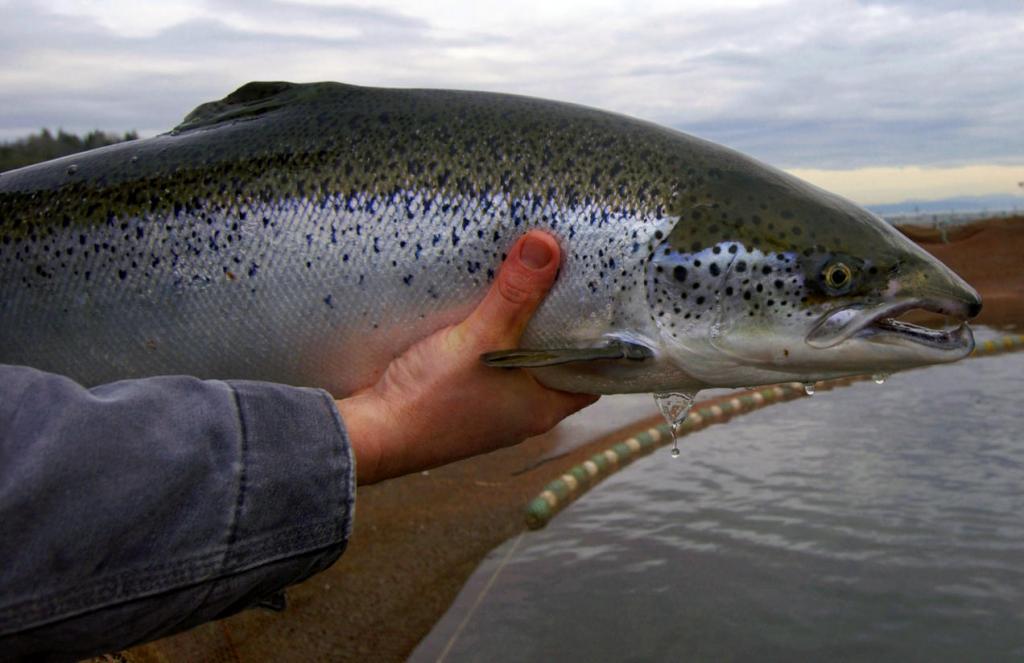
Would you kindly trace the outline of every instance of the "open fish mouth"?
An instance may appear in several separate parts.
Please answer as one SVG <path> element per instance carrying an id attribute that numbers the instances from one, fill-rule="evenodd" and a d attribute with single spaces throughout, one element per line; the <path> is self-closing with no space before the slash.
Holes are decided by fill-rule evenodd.
<path id="1" fill-rule="evenodd" d="M 888 336 L 906 340 L 919 344 L 926 345 L 941 350 L 957 350 L 970 346 L 973 341 L 973 336 L 965 320 L 950 327 L 941 329 L 935 329 L 889 318 L 884 318 L 871 324 L 865 331 L 869 332 L 868 336 L 876 336 L 881 335 L 881 340 Z"/>
<path id="2" fill-rule="evenodd" d="M 914 299 L 900 302 L 881 304 L 873 306 L 853 305 L 837 309 L 826 315 L 807 336 L 807 343 L 813 347 L 824 348 L 832 347 L 852 338 L 873 342 L 923 346 L 940 351 L 962 353 L 973 348 L 973 335 L 966 321 L 978 313 L 981 304 L 956 300 Z M 919 311 L 944 316 L 946 323 L 942 328 L 933 328 L 896 319 L 902 315 Z"/>

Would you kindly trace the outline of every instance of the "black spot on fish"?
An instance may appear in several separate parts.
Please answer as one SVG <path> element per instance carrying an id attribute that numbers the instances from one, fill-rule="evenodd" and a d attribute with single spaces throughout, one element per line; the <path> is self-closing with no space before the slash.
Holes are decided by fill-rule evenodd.
<path id="1" fill-rule="evenodd" d="M 732 296 L 734 293 L 734 289 L 730 286 L 726 288 L 725 293 L 728 296 Z"/>
<path id="2" fill-rule="evenodd" d="M 409 274 L 409 275 L 404 276 L 402 280 L 406 286 L 410 286 L 413 279 L 413 275 Z"/>
<path id="3" fill-rule="evenodd" d="M 776 279 L 774 282 L 774 286 L 778 289 L 779 289 L 783 288 L 784 284 L 782 280 Z"/>
<path id="4" fill-rule="evenodd" d="M 747 264 L 744 260 L 739 260 L 736 265 L 735 271 L 741 273 L 747 271 Z"/>
<path id="5" fill-rule="evenodd" d="M 720 269 L 717 263 L 710 263 L 709 270 L 712 276 L 720 276 Z"/>
<path id="6" fill-rule="evenodd" d="M 703 305 L 705 302 L 705 296 L 701 296 L 696 299 L 696 303 L 699 305 Z"/>
<path id="7" fill-rule="evenodd" d="M 750 300 L 752 296 L 752 292 L 748 290 L 744 292 L 743 298 L 746 300 Z"/>
<path id="8" fill-rule="evenodd" d="M 761 270 L 764 275 L 769 275 L 772 271 L 771 267 L 767 265 L 764 265 Z"/>
<path id="9" fill-rule="evenodd" d="M 333 296 L 329 293 L 323 300 L 326 305 L 330 308 L 334 309 L 333 302 Z"/>
<path id="10" fill-rule="evenodd" d="M 687 271 L 685 267 L 681 266 L 676 266 L 673 270 L 673 275 L 676 280 L 680 281 L 684 281 L 687 276 Z"/>

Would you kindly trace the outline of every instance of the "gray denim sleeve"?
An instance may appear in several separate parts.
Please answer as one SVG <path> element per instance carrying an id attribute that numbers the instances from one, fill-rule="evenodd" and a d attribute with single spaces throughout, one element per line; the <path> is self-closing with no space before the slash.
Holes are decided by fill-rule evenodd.
<path id="1" fill-rule="evenodd" d="M 205 381 L 177 376 L 118 382 L 86 390 L 69 379 L 24 367 L 0 366 L 0 660 L 67 660 L 127 647 L 228 615 L 277 595 L 282 589 L 330 566 L 344 550 L 352 525 L 355 492 L 353 456 L 337 409 L 327 392 L 266 383 Z"/>

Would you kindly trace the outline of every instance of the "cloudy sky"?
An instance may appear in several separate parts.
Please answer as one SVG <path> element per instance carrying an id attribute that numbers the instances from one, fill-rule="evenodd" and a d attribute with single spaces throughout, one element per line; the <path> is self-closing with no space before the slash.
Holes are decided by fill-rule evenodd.
<path id="1" fill-rule="evenodd" d="M 717 0 L 704 2 L 540 0 L 493 2 L 466 0 L 161 0 L 0 0 L 0 139 L 13 139 L 44 127 L 83 131 L 95 128 L 120 132 L 134 128 L 146 135 L 168 130 L 198 103 L 221 97 L 248 80 L 337 81 L 366 85 L 464 88 L 512 92 L 584 103 L 656 121 L 733 147 L 867 203 L 970 194 L 1019 193 L 1024 171 L 1024 0 Z"/>

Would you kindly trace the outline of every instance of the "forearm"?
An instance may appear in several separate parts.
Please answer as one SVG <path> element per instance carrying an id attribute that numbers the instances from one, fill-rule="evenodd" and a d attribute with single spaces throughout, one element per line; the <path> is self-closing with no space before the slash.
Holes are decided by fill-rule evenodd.
<path id="1" fill-rule="evenodd" d="M 0 367 L 0 654 L 5 658 L 45 651 L 81 656 L 153 638 L 235 612 L 329 566 L 342 552 L 350 530 L 354 487 L 354 470 L 347 438 L 332 399 L 323 392 L 257 383 L 205 382 L 181 376 L 124 382 L 86 390 L 68 380 L 25 368 Z"/>

